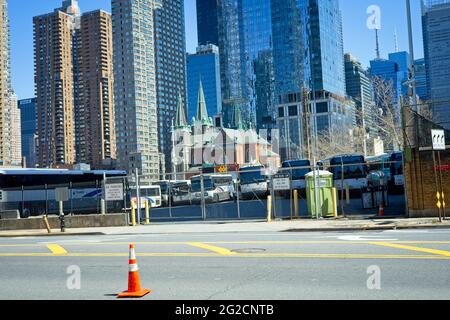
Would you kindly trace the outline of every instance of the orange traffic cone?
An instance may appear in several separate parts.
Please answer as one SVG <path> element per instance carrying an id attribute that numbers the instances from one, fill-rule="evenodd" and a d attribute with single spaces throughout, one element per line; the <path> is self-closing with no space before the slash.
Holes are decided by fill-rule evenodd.
<path id="1" fill-rule="evenodd" d="M 150 290 L 146 289 L 141 289 L 139 276 L 138 271 L 138 267 L 134 248 L 134 244 L 130 244 L 129 261 L 128 287 L 128 291 L 124 291 L 117 296 L 119 298 L 125 298 L 142 297 L 147 294 L 151 292 Z"/>
<path id="2" fill-rule="evenodd" d="M 384 204 L 382 201 L 379 207 L 379 210 L 378 215 L 380 216 L 384 216 L 385 212 L 384 208 Z"/>

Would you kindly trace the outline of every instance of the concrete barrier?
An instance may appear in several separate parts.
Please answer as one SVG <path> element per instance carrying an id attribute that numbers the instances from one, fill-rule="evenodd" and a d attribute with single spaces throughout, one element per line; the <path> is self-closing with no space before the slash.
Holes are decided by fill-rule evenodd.
<path id="1" fill-rule="evenodd" d="M 20 214 L 18 210 L 8 210 L 0 212 L 0 219 L 20 219 Z"/>
<path id="2" fill-rule="evenodd" d="M 85 215 L 65 216 L 65 228 L 78 228 L 101 227 L 112 227 L 127 226 L 127 217 L 125 213 L 119 214 L 93 215 Z M 46 229 L 42 216 L 38 217 L 32 217 L 24 219 L 0 219 L 0 230 L 18 230 L 41 229 Z M 48 221 L 51 229 L 60 229 L 60 221 L 58 216 L 49 216 Z"/>

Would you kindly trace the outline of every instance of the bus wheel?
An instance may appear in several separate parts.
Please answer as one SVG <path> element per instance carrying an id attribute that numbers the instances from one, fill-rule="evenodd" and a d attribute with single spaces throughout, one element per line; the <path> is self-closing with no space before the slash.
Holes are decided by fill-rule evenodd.
<path id="1" fill-rule="evenodd" d="M 220 200 L 219 199 L 219 195 L 216 194 L 214 197 L 214 202 L 218 203 Z"/>
<path id="2" fill-rule="evenodd" d="M 27 208 L 23 208 L 25 209 L 21 212 L 20 217 L 24 219 L 27 218 L 29 218 L 30 214 L 30 210 Z"/>

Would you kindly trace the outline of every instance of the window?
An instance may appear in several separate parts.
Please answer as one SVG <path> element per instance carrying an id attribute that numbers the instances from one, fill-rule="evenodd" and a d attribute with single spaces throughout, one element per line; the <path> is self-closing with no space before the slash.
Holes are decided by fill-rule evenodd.
<path id="1" fill-rule="evenodd" d="M 284 117 L 284 107 L 279 107 L 278 110 L 278 116 L 280 117 Z"/>
<path id="2" fill-rule="evenodd" d="M 292 105 L 294 106 L 289 106 L 289 116 L 297 116 L 298 114 L 298 109 L 296 105 Z"/>

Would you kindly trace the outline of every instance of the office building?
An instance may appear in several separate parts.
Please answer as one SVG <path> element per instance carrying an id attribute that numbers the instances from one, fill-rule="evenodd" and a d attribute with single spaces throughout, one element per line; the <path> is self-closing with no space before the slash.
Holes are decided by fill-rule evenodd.
<path id="1" fill-rule="evenodd" d="M 186 63 L 187 65 L 187 85 L 188 105 L 187 111 L 188 116 L 187 121 L 191 122 L 196 115 L 197 100 L 197 96 L 200 81 L 202 82 L 206 103 L 208 109 L 207 111 L 210 116 L 214 116 L 220 113 L 222 108 L 220 81 L 220 67 L 219 50 L 217 46 L 211 44 L 204 46 L 199 46 L 195 54 L 188 54 Z"/>
<path id="2" fill-rule="evenodd" d="M 450 129 L 450 37 L 450 0 L 427 0 L 423 2 L 422 11 L 422 21 L 424 48 L 428 98 L 432 101 L 433 120 L 448 129 Z"/>
<path id="3" fill-rule="evenodd" d="M 427 83 L 426 72 L 425 59 L 423 58 L 415 60 L 415 71 L 416 89 L 416 93 L 419 98 L 424 102 L 428 100 Z"/>
<path id="4" fill-rule="evenodd" d="M 18 105 L 20 110 L 21 120 L 21 153 L 23 158 L 25 158 L 25 164 L 27 168 L 33 168 L 37 165 L 36 148 L 37 133 L 36 108 L 36 98 L 27 99 L 19 100 Z"/>
<path id="5" fill-rule="evenodd" d="M 158 130 L 159 152 L 164 158 L 165 166 L 161 165 L 161 176 L 164 177 L 164 171 L 170 173 L 172 166 L 171 162 L 172 144 L 173 146 L 171 131 L 176 113 L 178 97 L 181 93 L 183 104 L 186 100 L 186 54 L 185 33 L 184 10 L 184 0 L 159 0 L 160 5 L 155 9 L 154 22 L 155 48 L 156 80 L 157 105 L 158 117 Z"/>
<path id="6" fill-rule="evenodd" d="M 311 157 L 311 136 L 315 124 L 317 124 L 316 132 L 323 134 L 333 134 L 334 126 L 341 127 L 343 123 L 353 126 L 355 122 L 354 104 L 346 98 L 346 88 L 342 31 L 342 19 L 338 0 L 308 0 L 296 1 L 274 0 L 271 3 L 272 16 L 273 58 L 275 86 L 276 119 L 280 134 L 281 160 Z M 318 112 L 314 115 L 314 105 Z"/>
<path id="7" fill-rule="evenodd" d="M 196 0 L 197 24 L 198 42 L 198 46 L 212 44 L 218 46 L 219 42 L 218 37 L 218 12 L 219 0 Z"/>
<path id="8" fill-rule="evenodd" d="M 117 152 L 117 167 L 126 170 L 131 173 L 137 169 L 139 173 L 145 175 L 146 180 L 159 180 L 159 168 L 160 159 L 158 149 L 158 120 L 156 98 L 155 36 L 154 25 L 155 8 L 159 4 L 152 0 L 112 0 L 112 14 L 114 61 L 114 88 Z"/>

